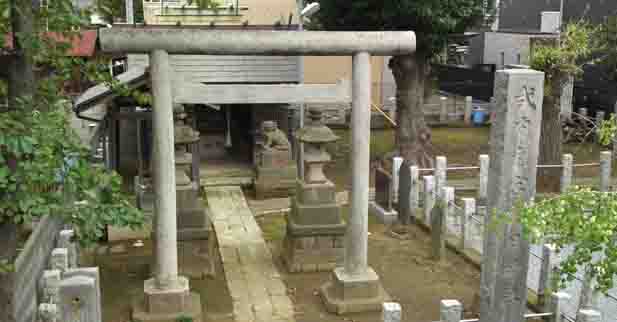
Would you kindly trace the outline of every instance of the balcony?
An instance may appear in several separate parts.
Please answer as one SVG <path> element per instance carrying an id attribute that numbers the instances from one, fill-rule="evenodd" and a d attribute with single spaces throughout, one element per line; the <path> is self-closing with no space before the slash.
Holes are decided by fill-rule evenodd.
<path id="1" fill-rule="evenodd" d="M 157 25 L 174 25 L 178 24 L 187 25 L 208 25 L 212 24 L 223 25 L 237 25 L 242 23 L 243 12 L 248 10 L 248 7 L 239 6 L 239 0 L 223 0 L 217 9 L 201 9 L 194 5 L 187 4 L 186 1 L 143 1 L 144 17 L 146 24 Z"/>

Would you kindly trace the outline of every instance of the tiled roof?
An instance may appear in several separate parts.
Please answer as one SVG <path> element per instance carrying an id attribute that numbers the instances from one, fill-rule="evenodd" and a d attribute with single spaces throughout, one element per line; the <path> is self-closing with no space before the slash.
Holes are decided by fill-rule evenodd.
<path id="1" fill-rule="evenodd" d="M 59 42 L 72 42 L 72 47 L 69 52 L 69 55 L 75 57 L 90 57 L 94 56 L 96 50 L 96 46 L 98 35 L 97 30 L 87 30 L 80 32 L 80 36 L 75 36 L 68 40 L 67 37 L 59 33 L 51 32 L 46 33 L 46 37 L 47 36 Z M 12 34 L 10 33 L 6 35 L 4 45 L 4 49 L 12 49 L 13 39 Z"/>

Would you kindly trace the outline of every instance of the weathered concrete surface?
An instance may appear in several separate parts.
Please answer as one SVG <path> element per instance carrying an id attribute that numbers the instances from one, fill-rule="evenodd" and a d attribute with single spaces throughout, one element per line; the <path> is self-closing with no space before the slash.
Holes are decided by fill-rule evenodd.
<path id="1" fill-rule="evenodd" d="M 368 217 L 369 187 L 370 129 L 371 80 L 370 59 L 369 53 L 361 53 L 353 56 L 353 83 L 352 135 L 351 133 L 352 146 L 351 157 L 352 163 L 351 214 L 349 219 L 346 239 L 345 268 L 346 274 L 351 275 L 364 272 L 367 267 Z"/>
<path id="2" fill-rule="evenodd" d="M 506 322 L 523 320 L 523 316 L 526 311 L 527 294 L 526 281 L 529 258 L 529 243 L 522 235 L 522 228 L 517 221 L 508 220 L 497 225 L 495 213 L 500 217 L 516 218 L 512 211 L 516 203 L 529 201 L 535 195 L 537 164 L 538 160 L 544 77 L 543 73 L 531 70 L 516 69 L 518 70 L 503 70 L 496 73 L 495 89 L 496 97 L 496 118 L 491 130 L 490 143 L 491 141 L 489 175 L 488 210 L 485 215 L 486 227 L 496 227 L 485 231 L 480 294 L 481 298 L 480 309 L 481 322 Z"/>
<path id="3" fill-rule="evenodd" d="M 294 272 L 328 271 L 343 263 L 345 225 L 343 221 L 340 206 L 336 201 L 336 192 L 334 184 L 330 182 L 319 184 L 309 184 L 299 181 L 296 188 L 296 197 L 292 199 L 291 212 L 287 218 L 287 231 L 285 236 L 283 257 L 289 271 Z"/>
<path id="4" fill-rule="evenodd" d="M 389 296 L 382 287 L 378 275 L 367 265 L 368 249 L 369 164 L 370 134 L 371 75 L 370 68 L 370 55 L 364 51 L 353 56 L 353 98 L 352 121 L 352 150 L 351 154 L 352 168 L 351 212 L 347 225 L 344 266 L 334 269 L 332 280 L 321 287 L 321 295 L 327 310 L 339 314 L 355 312 L 380 311 L 382 303 L 388 301 Z"/>
<path id="5" fill-rule="evenodd" d="M 172 107 L 171 76 L 168 53 L 158 50 L 151 53 L 150 58 L 152 62 L 151 75 L 153 98 L 153 112 L 152 119 L 154 131 L 153 136 L 153 161 L 156 225 L 155 229 L 156 239 L 156 278 L 161 288 L 173 287 L 178 275 L 177 246 L 176 190 L 175 162 L 174 153 L 174 129 Z"/>
<path id="6" fill-rule="evenodd" d="M 227 283 L 233 302 L 234 319 L 238 322 L 257 321 L 294 321 L 294 310 L 292 302 L 286 293 L 286 288 L 277 269 L 274 265 L 272 255 L 263 238 L 262 233 L 249 208 L 240 187 L 206 187 L 205 191 L 208 204 L 211 210 L 212 220 L 216 234 Z"/>
<path id="7" fill-rule="evenodd" d="M 295 55 L 316 56 L 320 55 L 333 56 L 348 56 L 360 52 L 364 52 L 376 55 L 392 55 L 412 53 L 416 50 L 415 34 L 410 31 L 388 32 L 335 32 L 303 31 L 301 37 L 297 31 L 250 31 L 183 29 L 152 29 L 116 28 L 110 29 L 104 28 L 99 30 L 99 40 L 103 51 L 110 53 L 116 52 L 127 53 L 147 53 L 153 50 L 164 50 L 172 54 L 242 55 Z"/>
<path id="8" fill-rule="evenodd" d="M 44 272 L 50 259 L 52 250 L 62 228 L 62 222 L 57 216 L 47 216 L 42 218 L 29 238 L 15 262 L 15 270 L 10 278 L 12 278 L 13 296 L 12 302 L 13 314 L 17 322 L 25 322 L 34 320 L 37 312 L 37 293 L 38 283 Z"/>

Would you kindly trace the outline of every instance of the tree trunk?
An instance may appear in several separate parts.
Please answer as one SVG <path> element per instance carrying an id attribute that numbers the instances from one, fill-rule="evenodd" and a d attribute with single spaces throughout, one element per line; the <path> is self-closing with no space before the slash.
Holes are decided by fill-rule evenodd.
<path id="1" fill-rule="evenodd" d="M 426 57 L 420 53 L 416 53 L 411 55 L 395 56 L 390 60 L 389 65 L 393 73 L 397 89 L 396 93 L 397 111 L 396 116 L 397 120 L 396 139 L 396 145 L 399 155 L 405 159 L 404 166 L 416 165 L 423 167 L 430 167 L 433 163 L 433 159 L 431 141 L 431 132 L 425 122 L 423 109 L 424 103 L 426 72 L 428 65 Z"/>
<path id="2" fill-rule="evenodd" d="M 24 46 L 21 42 L 18 34 L 22 33 L 34 35 L 35 27 L 35 19 L 34 12 L 39 6 L 39 0 L 11 0 L 10 5 L 11 25 L 13 36 L 13 54 L 12 61 L 9 67 L 8 92 L 8 105 L 10 109 L 25 108 L 19 106 L 18 98 L 22 98 L 33 97 L 36 85 L 35 80 L 33 54 L 28 46 Z"/>
<path id="3" fill-rule="evenodd" d="M 556 165 L 561 164 L 562 150 L 562 136 L 561 109 L 562 81 L 568 77 L 562 74 L 556 74 L 549 83 L 550 88 L 547 88 L 549 92 L 544 97 L 544 101 L 542 113 L 542 117 L 540 143 L 539 164 L 544 165 Z M 561 168 L 546 168 L 544 169 L 539 169 L 538 186 L 540 192 L 552 192 L 556 193 L 560 191 Z"/>
<path id="4" fill-rule="evenodd" d="M 11 222 L 6 222 L 4 223 L 0 223 L 0 322 L 14 322 L 16 318 L 13 311 L 13 295 L 14 291 L 13 284 L 13 275 L 10 268 L 16 256 L 17 244 L 17 226 Z M 4 271 L 8 269 L 10 271 Z"/>

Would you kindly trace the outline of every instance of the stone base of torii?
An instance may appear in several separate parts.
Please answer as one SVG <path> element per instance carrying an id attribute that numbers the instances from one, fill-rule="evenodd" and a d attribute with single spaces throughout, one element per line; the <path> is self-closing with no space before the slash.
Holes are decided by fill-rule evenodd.
<path id="1" fill-rule="evenodd" d="M 344 266 L 335 268 L 332 280 L 322 287 L 322 296 L 328 310 L 338 313 L 377 311 L 388 298 L 375 272 L 367 263 L 369 183 L 370 111 L 371 96 L 370 55 L 400 55 L 413 53 L 416 49 L 415 34 L 411 32 L 317 32 L 309 31 L 300 33 L 292 31 L 222 31 L 187 29 L 146 29 L 114 28 L 99 30 L 99 38 L 102 50 L 109 53 L 149 53 L 151 66 L 151 85 L 153 97 L 154 153 L 154 169 L 156 258 L 155 277 L 145 282 L 143 299 L 138 300 L 133 312 L 133 319 L 141 321 L 175 321 L 181 317 L 190 317 L 196 322 L 201 321 L 201 308 L 196 306 L 198 295 L 190 293 L 188 280 L 178 275 L 177 230 L 174 158 L 174 139 L 172 107 L 174 102 L 169 58 L 169 54 L 242 55 L 306 55 L 353 56 L 352 123 L 352 157 L 351 215 L 348 221 L 345 240 Z"/>

